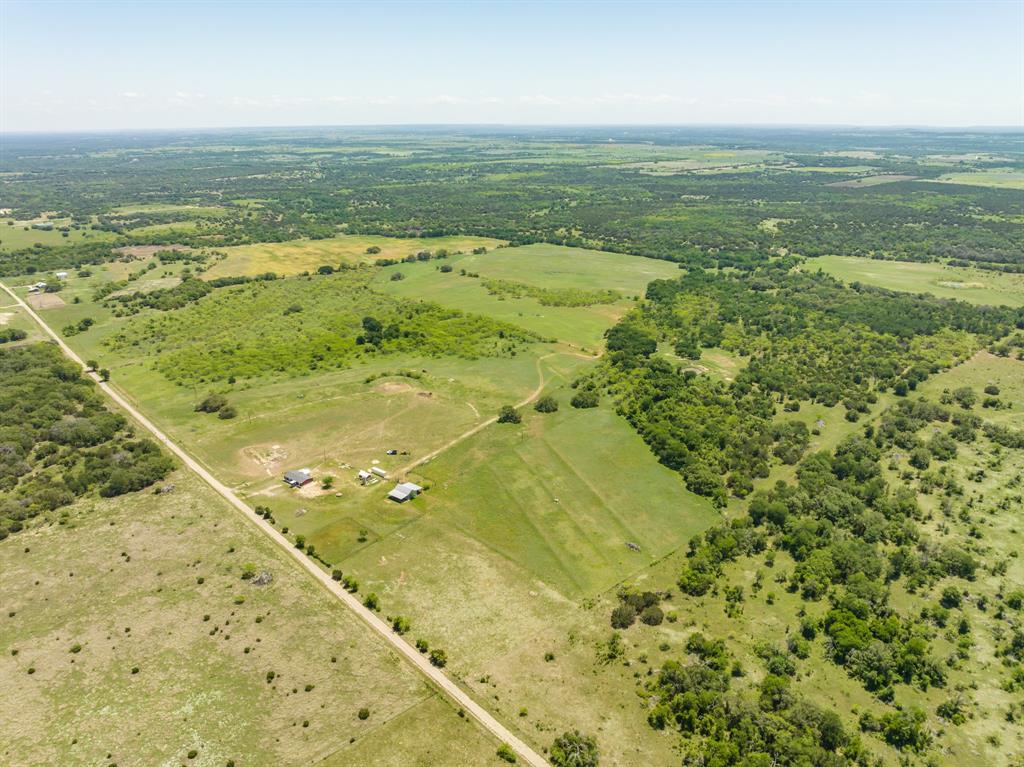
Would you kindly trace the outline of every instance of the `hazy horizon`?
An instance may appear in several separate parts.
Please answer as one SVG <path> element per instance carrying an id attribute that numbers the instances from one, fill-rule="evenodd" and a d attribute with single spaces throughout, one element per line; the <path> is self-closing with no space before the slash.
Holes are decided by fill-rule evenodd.
<path id="1" fill-rule="evenodd" d="M 4 2 L 0 7 L 2 86 L 0 128 L 4 133 L 420 125 L 618 125 L 671 126 L 1014 128 L 1024 125 L 1024 3 L 988 2 L 804 3 L 767 2 L 695 3 L 257 3 L 154 2 L 145 4 Z"/>

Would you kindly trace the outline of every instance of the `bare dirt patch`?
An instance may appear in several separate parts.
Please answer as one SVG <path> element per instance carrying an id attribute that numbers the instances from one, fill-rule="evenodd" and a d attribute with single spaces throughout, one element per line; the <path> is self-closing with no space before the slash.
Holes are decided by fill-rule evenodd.
<path id="1" fill-rule="evenodd" d="M 0 312 L 0 326 L 7 325 L 12 317 L 14 316 L 14 313 L 8 312 Z"/>
<path id="2" fill-rule="evenodd" d="M 242 453 L 248 461 L 256 463 L 265 470 L 268 475 L 272 475 L 288 457 L 288 453 L 279 445 L 262 445 L 243 448 Z"/>
<path id="3" fill-rule="evenodd" d="M 42 310 L 62 307 L 66 305 L 62 298 L 58 295 L 53 293 L 38 293 L 27 296 L 27 303 L 34 308 Z"/>
<path id="4" fill-rule="evenodd" d="M 413 387 L 409 384 L 405 382 L 395 381 L 386 381 L 378 384 L 374 389 L 375 392 L 385 394 L 394 394 L 412 391 Z"/>

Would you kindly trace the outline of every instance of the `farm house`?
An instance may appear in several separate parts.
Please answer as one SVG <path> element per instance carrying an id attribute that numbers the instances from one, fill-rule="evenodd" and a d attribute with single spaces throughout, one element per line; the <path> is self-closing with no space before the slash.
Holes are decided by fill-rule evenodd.
<path id="1" fill-rule="evenodd" d="M 387 495 L 388 499 L 401 503 L 416 497 L 424 488 L 411 482 L 404 482 L 396 485 L 394 489 Z"/>
<path id="2" fill-rule="evenodd" d="M 283 481 L 294 488 L 301 487 L 313 480 L 310 469 L 301 469 L 288 471 L 283 475 Z"/>

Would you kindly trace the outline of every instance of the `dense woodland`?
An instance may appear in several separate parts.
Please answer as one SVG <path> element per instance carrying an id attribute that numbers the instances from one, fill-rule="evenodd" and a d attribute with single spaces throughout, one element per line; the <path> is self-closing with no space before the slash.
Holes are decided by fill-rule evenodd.
<path id="1" fill-rule="evenodd" d="M 82 376 L 77 366 L 66 360 L 53 344 L 35 344 L 0 351 L 0 540 L 22 529 L 26 521 L 44 512 L 58 509 L 93 491 L 106 498 L 143 489 L 166 477 L 173 463 L 151 440 L 136 437 L 124 417 L 107 409 L 93 383 Z"/>
<path id="2" fill-rule="evenodd" d="M 339 231 L 421 237 L 460 233 L 493 236 L 519 243 L 539 241 L 610 249 L 705 266 L 754 264 L 770 253 L 865 255 L 906 260 L 952 259 L 1013 270 L 1024 269 L 1021 196 L 1018 190 L 929 182 L 952 170 L 1024 167 L 1015 135 L 997 132 L 952 136 L 920 131 L 850 134 L 843 150 L 865 147 L 869 159 L 823 154 L 837 151 L 837 136 L 822 132 L 725 130 L 712 136 L 695 129 L 653 129 L 623 134 L 605 129 L 536 132 L 528 138 L 482 129 L 449 136 L 430 132 L 383 136 L 343 130 L 329 137 L 300 131 L 201 136 L 83 137 L 64 147 L 29 137 L 12 138 L 3 162 L 5 202 L 19 219 L 49 211 L 72 217 L 71 227 L 114 237 L 108 244 L 90 241 L 87 247 L 25 249 L 3 260 L 4 274 L 107 260 L 118 243 L 211 246 L 327 237 Z M 710 143 L 731 150 L 765 152 L 765 163 L 716 168 L 714 173 L 651 173 L 649 163 L 669 162 L 686 148 Z M 910 179 L 875 185 L 843 187 L 842 183 L 876 174 Z M 138 207 L 140 203 L 206 206 L 207 213 L 197 218 L 194 210 Z M 965 161 L 981 147 L 992 156 Z M 840 172 L 805 172 L 806 167 Z"/>

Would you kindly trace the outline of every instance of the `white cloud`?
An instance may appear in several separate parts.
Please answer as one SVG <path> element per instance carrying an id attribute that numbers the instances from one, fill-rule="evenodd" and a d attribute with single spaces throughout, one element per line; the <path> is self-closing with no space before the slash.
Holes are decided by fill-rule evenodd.
<path id="1" fill-rule="evenodd" d="M 553 98 L 543 94 L 537 94 L 533 95 L 526 95 L 519 98 L 522 103 L 536 105 L 556 105 L 562 103 L 557 99 Z"/>
<path id="2" fill-rule="evenodd" d="M 469 100 L 463 97 L 443 94 L 431 98 L 427 100 L 427 104 L 451 105 L 464 104 Z"/>

